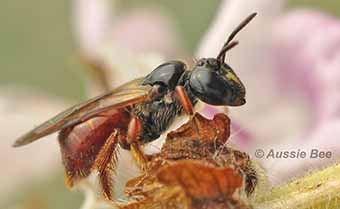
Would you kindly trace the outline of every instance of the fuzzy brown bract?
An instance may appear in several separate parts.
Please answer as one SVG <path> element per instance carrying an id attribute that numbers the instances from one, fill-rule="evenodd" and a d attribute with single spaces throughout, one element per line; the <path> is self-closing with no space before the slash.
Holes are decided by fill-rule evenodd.
<path id="1" fill-rule="evenodd" d="M 247 154 L 226 146 L 230 133 L 230 119 L 224 114 L 217 114 L 211 121 L 196 113 L 190 121 L 174 131 L 170 132 L 167 136 L 166 141 L 159 153 L 147 156 L 148 162 L 146 171 L 139 176 L 128 181 L 125 189 L 125 193 L 130 199 L 130 203 L 118 204 L 121 209 L 140 209 L 153 208 L 166 209 L 171 208 L 204 209 L 208 208 L 215 209 L 247 209 L 252 207 L 247 204 L 247 195 L 250 195 L 256 186 L 256 174 L 251 165 L 249 157 Z"/>

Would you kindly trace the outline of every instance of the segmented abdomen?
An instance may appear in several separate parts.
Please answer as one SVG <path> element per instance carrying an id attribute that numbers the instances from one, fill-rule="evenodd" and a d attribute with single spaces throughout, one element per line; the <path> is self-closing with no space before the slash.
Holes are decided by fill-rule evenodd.
<path id="1" fill-rule="evenodd" d="M 73 186 L 74 182 L 88 176 L 91 172 L 92 167 L 97 155 L 109 136 L 112 134 L 115 129 L 119 129 L 122 133 L 126 132 L 128 124 L 130 120 L 130 114 L 124 110 L 114 110 L 109 116 L 101 117 L 96 117 L 72 127 L 61 130 L 58 137 L 60 145 L 63 163 L 66 170 L 67 184 L 71 187 Z"/>

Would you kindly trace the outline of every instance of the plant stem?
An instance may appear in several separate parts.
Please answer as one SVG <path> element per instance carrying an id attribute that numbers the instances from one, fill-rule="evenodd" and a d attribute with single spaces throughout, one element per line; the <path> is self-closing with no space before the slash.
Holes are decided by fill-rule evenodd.
<path id="1" fill-rule="evenodd" d="M 335 164 L 323 170 L 315 172 L 286 184 L 273 188 L 272 190 L 257 197 L 253 204 L 255 209 L 303 209 L 340 209 L 340 162 L 339 164 Z"/>

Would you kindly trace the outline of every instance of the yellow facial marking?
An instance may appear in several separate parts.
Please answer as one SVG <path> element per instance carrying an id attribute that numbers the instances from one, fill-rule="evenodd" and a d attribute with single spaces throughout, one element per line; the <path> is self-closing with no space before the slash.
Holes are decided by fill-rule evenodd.
<path id="1" fill-rule="evenodd" d="M 228 71 L 226 75 L 227 78 L 233 80 L 235 82 L 240 84 L 241 83 L 237 76 L 231 71 Z"/>
<path id="2" fill-rule="evenodd" d="M 226 66 L 222 65 L 223 70 L 226 72 L 226 78 L 231 80 L 239 84 L 242 84 L 238 77 L 236 75 L 233 71 L 233 70 L 230 69 L 225 67 Z"/>

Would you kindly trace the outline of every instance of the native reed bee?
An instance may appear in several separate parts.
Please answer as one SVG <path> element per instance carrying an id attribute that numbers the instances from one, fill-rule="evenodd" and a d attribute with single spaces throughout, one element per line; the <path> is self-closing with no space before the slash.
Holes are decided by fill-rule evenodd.
<path id="1" fill-rule="evenodd" d="M 216 58 L 201 58 L 191 70 L 187 70 L 186 64 L 180 61 L 170 61 L 159 66 L 145 77 L 133 80 L 109 92 L 72 107 L 66 110 L 27 133 L 18 139 L 13 146 L 17 147 L 28 144 L 52 133 L 59 131 L 59 140 L 63 162 L 66 170 L 67 183 L 70 187 L 76 182 L 88 176 L 94 170 L 98 171 L 104 196 L 110 199 L 112 194 L 112 173 L 116 167 L 118 146 L 130 150 L 140 168 L 144 169 L 147 159 L 141 157 L 140 145 L 157 139 L 171 124 L 177 116 L 185 112 L 190 115 L 194 114 L 193 106 L 200 100 L 211 105 L 230 106 L 239 106 L 245 104 L 245 87 L 229 65 L 225 63 L 226 52 L 239 43 L 233 40 L 234 36 L 255 17 L 256 13 L 253 13 L 242 22 L 230 35 Z"/>

